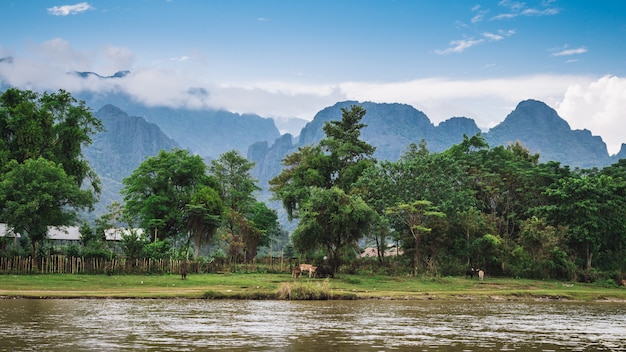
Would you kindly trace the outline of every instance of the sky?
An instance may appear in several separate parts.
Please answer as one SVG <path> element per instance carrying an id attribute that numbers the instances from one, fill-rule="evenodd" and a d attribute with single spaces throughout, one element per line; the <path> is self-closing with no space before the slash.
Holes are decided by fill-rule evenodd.
<path id="1" fill-rule="evenodd" d="M 123 92 L 148 105 L 197 108 L 209 107 L 282 119 L 296 116 L 310 121 L 318 111 L 337 102 L 349 100 L 408 104 L 425 113 L 435 125 L 454 116 L 470 117 L 485 131 L 503 121 L 519 102 L 528 99 L 541 100 L 557 111 L 574 129 L 586 129 L 603 138 L 611 155 L 617 153 L 626 139 L 626 0 L 530 0 L 526 1 L 420 0 L 141 0 L 48 1 L 1 0 L 0 5 L 0 82 L 23 89 L 56 91 L 61 88 L 70 91 Z M 131 71 L 126 77 L 114 79 L 82 78 L 67 73 L 89 71 L 108 77 L 119 71 Z"/>

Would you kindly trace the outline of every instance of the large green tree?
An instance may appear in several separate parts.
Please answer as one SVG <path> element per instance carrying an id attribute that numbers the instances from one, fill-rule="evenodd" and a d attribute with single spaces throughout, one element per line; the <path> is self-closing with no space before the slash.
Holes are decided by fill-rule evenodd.
<path id="1" fill-rule="evenodd" d="M 290 218 L 298 218 L 300 209 L 310 195 L 310 190 L 314 187 L 329 189 L 333 187 L 338 187 L 348 194 L 365 169 L 377 162 L 372 156 L 376 148 L 360 140 L 360 132 L 366 125 L 360 122 L 366 112 L 360 105 L 353 105 L 350 110 L 342 108 L 342 119 L 338 121 L 328 121 L 323 128 L 327 138 L 322 139 L 318 145 L 301 147 L 298 151 L 285 157 L 282 162 L 285 167 L 279 175 L 269 181 L 271 190 L 275 198 L 281 200 Z"/>
<path id="2" fill-rule="evenodd" d="M 566 235 L 569 241 L 570 247 L 579 258 L 583 258 L 583 269 L 591 270 L 594 257 L 611 249 L 622 247 L 624 242 L 624 233 L 626 229 L 625 211 L 626 203 L 626 181 L 619 177 L 592 174 L 590 175 L 575 175 L 560 180 L 558 184 L 548 189 L 546 193 L 551 199 L 550 205 L 542 207 L 544 213 L 552 224 L 556 226 L 567 226 L 568 229 Z"/>
<path id="3" fill-rule="evenodd" d="M 0 196 L 0 222 L 5 222 L 16 231 L 29 235 L 33 246 L 44 239 L 47 233 L 47 226 L 73 225 L 77 219 L 76 210 L 91 209 L 100 191 L 100 182 L 98 177 L 82 154 L 82 148 L 90 144 L 92 135 L 103 130 L 102 122 L 94 117 L 82 101 L 78 101 L 69 93 L 63 90 L 53 93 L 38 93 L 28 90 L 9 88 L 0 95 L 0 172 L 2 176 L 4 192 Z M 32 218 L 27 213 L 32 211 Z"/>
<path id="4" fill-rule="evenodd" d="M 219 158 L 211 161 L 209 171 L 216 179 L 220 186 L 225 209 L 224 220 L 224 225 L 231 247 L 230 251 L 233 257 L 243 256 L 244 261 L 250 262 L 256 255 L 258 245 L 264 240 L 265 233 L 250 220 L 256 200 L 254 193 L 262 189 L 257 185 L 257 181 L 252 177 L 251 172 L 255 164 L 243 156 L 236 149 L 221 154 Z"/>
<path id="5" fill-rule="evenodd" d="M 295 247 L 301 251 L 314 250 L 321 247 L 328 253 L 332 270 L 335 271 L 341 263 L 340 256 L 341 250 L 355 243 L 368 231 L 376 213 L 359 197 L 355 195 L 348 195 L 338 187 L 326 189 L 316 187 L 311 190 L 311 194 L 303 208 L 304 210 L 298 226 L 293 233 L 292 239 Z"/>
<path id="6" fill-rule="evenodd" d="M 0 170 L 11 160 L 21 163 L 27 160 L 42 157 L 57 163 L 61 165 L 68 176 L 73 178 L 73 183 L 80 186 L 89 181 L 96 192 L 99 192 L 99 179 L 82 154 L 82 148 L 90 144 L 92 135 L 103 130 L 103 126 L 100 120 L 93 116 L 83 101 L 78 101 L 68 92 L 61 90 L 55 93 L 47 93 L 39 94 L 33 91 L 11 88 L 0 94 Z"/>
<path id="7" fill-rule="evenodd" d="M 2 205 L 0 209 L 0 219 L 17 233 L 28 235 L 31 242 L 33 258 L 36 256 L 36 245 L 41 244 L 46 238 L 49 226 L 64 226 L 74 223 L 78 218 L 77 210 L 84 209 L 91 207 L 95 201 L 94 193 L 79 188 L 71 177 L 67 175 L 60 164 L 40 157 L 36 159 L 27 159 L 22 164 L 13 159 L 6 167 L 9 171 L 4 174 L 0 184 L 0 198 Z"/>
<path id="8" fill-rule="evenodd" d="M 429 200 L 416 200 L 409 203 L 398 203 L 397 205 L 390 207 L 386 210 L 387 214 L 398 219 L 400 224 L 404 225 L 403 227 L 408 230 L 415 242 L 414 251 L 414 275 L 418 274 L 419 267 L 422 263 L 422 259 L 420 248 L 420 244 L 424 236 L 433 230 L 433 219 L 445 218 L 445 213 L 440 211 Z M 402 228 L 396 230 L 402 231 Z"/>
<path id="9" fill-rule="evenodd" d="M 163 240 L 168 238 L 177 239 L 184 235 L 189 228 L 189 223 L 185 223 L 184 218 L 185 211 L 189 215 L 191 210 L 187 207 L 192 204 L 192 199 L 202 188 L 207 187 L 214 189 L 219 195 L 219 186 L 215 178 L 207 174 L 207 167 L 202 158 L 196 155 L 191 155 L 187 150 L 175 149 L 170 151 L 160 151 L 158 155 L 146 159 L 123 182 L 122 192 L 125 202 L 125 214 L 133 223 L 137 223 L 154 237 Z"/>
<path id="10" fill-rule="evenodd" d="M 387 222 L 399 231 L 404 231 L 398 217 L 390 216 L 388 210 L 400 204 L 410 204 L 418 200 L 428 201 L 446 215 L 445 219 L 439 222 L 444 227 L 448 227 L 448 223 L 458 224 L 462 220 L 459 214 L 475 206 L 475 199 L 472 191 L 468 186 L 469 178 L 461 164 L 451 156 L 445 153 L 430 153 L 423 142 L 419 146 L 412 143 L 398 161 L 384 161 L 366 169 L 355 185 L 355 191 L 372 207 L 377 211 L 380 216 L 387 218 Z M 411 247 L 419 244 L 412 235 L 407 237 L 408 241 L 402 243 L 407 253 L 415 251 L 417 256 L 427 258 L 426 262 L 421 260 L 416 263 L 418 267 L 426 263 L 431 268 L 436 268 L 435 253 L 445 254 L 448 246 L 452 246 L 458 240 L 446 231 L 442 231 L 442 227 L 433 225 L 435 232 L 428 239 L 428 246 Z M 379 238 L 378 242 L 385 242 L 387 238 Z M 392 233 L 389 231 L 379 231 L 379 234 Z"/>
<path id="11" fill-rule="evenodd" d="M 216 190 L 210 187 L 201 187 L 192 195 L 190 201 L 185 207 L 183 214 L 183 222 L 189 234 L 189 238 L 194 240 L 194 259 L 197 259 L 201 249 L 205 245 L 209 243 L 222 221 L 223 205 L 222 200 Z"/>
<path id="12" fill-rule="evenodd" d="M 350 196 L 355 183 L 366 169 L 377 161 L 372 157 L 375 148 L 360 139 L 361 129 L 367 125 L 360 123 L 366 112 L 360 105 L 353 105 L 349 110 L 342 107 L 342 120 L 328 122 L 322 127 L 327 136 L 320 141 L 319 145 L 303 147 L 296 152 L 287 156 L 283 161 L 284 168 L 281 173 L 270 181 L 270 189 L 274 194 L 274 198 L 282 201 L 290 219 L 297 218 L 302 219 L 293 234 L 295 247 L 301 250 L 316 248 L 324 248 L 332 259 L 335 270 L 339 265 L 339 254 L 342 248 L 348 245 L 357 236 L 362 236 L 368 232 L 373 216 L 347 212 L 341 214 L 341 219 L 321 216 L 324 206 L 328 207 L 327 212 L 330 216 L 330 209 L 337 209 L 336 201 L 330 200 L 339 198 L 338 191 L 342 192 L 358 206 L 370 209 L 359 196 Z M 349 230 L 341 229 L 338 224 L 349 221 L 350 216 L 354 216 L 353 223 L 360 225 L 360 230 L 353 226 Z M 330 226 L 333 233 L 320 231 Z M 334 224 L 322 223 L 333 220 Z M 359 209 L 365 213 L 366 209 Z M 330 242 L 328 236 L 333 237 Z"/>

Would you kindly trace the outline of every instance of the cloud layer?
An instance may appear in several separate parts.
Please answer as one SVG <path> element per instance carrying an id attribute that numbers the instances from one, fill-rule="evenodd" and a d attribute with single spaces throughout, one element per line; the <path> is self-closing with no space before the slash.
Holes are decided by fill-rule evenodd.
<path id="1" fill-rule="evenodd" d="M 86 90 L 97 92 L 125 92 L 147 105 L 198 108 L 221 108 L 240 113 L 252 112 L 267 117 L 298 117 L 310 120 L 318 111 L 339 101 L 350 100 L 409 104 L 425 112 L 435 124 L 454 116 L 464 116 L 474 119 L 481 128 L 487 129 L 501 122 L 521 100 L 534 99 L 544 101 L 553 108 L 576 129 L 588 129 L 595 135 L 600 135 L 607 144 L 610 153 L 615 154 L 626 140 L 623 133 L 626 129 L 626 78 L 615 76 L 600 77 L 544 74 L 468 80 L 435 77 L 385 83 L 357 81 L 314 84 L 275 81 L 233 82 L 228 83 L 211 81 L 211 72 L 207 72 L 204 64 L 192 56 L 184 55 L 159 61 L 150 66 L 137 66 L 132 52 L 125 48 L 104 46 L 95 51 L 74 50 L 65 40 L 54 39 L 32 49 L 37 54 L 33 57 L 16 57 L 0 61 L 0 81 L 25 89 L 42 90 L 55 90 L 62 88 L 74 93 Z M 109 76 L 120 70 L 130 70 L 131 74 L 122 78 L 102 79 L 92 76 L 83 78 L 67 73 L 77 71 L 94 71 L 103 76 Z M 0 48 L 2 55 L 10 54 Z"/>

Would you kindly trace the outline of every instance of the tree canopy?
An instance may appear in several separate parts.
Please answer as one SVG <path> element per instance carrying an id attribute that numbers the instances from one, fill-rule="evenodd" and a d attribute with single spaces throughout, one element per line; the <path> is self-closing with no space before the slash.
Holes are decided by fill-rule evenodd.
<path id="1" fill-rule="evenodd" d="M 0 222 L 6 222 L 9 227 L 30 238 L 33 252 L 35 256 L 35 246 L 46 238 L 48 226 L 62 226 L 75 224 L 77 217 L 77 210 L 90 209 L 95 203 L 100 192 L 100 182 L 98 177 L 82 154 L 82 148 L 90 144 L 92 135 L 103 130 L 102 123 L 94 117 L 84 103 L 78 101 L 68 92 L 61 90 L 55 93 L 47 93 L 40 94 L 32 91 L 9 88 L 0 95 L 0 171 L 2 178 L 0 185 Z"/>
<path id="2" fill-rule="evenodd" d="M 146 230 L 156 238 L 163 240 L 169 238 L 175 240 L 186 234 L 191 225 L 184 222 L 184 214 L 188 216 L 189 221 L 196 216 L 218 216 L 221 200 L 213 199 L 220 192 L 218 183 L 214 176 L 207 175 L 207 167 L 203 160 L 200 156 L 190 155 L 187 150 L 175 149 L 171 151 L 161 151 L 158 155 L 148 158 L 124 180 L 122 192 L 125 202 L 125 214 L 135 223 Z M 211 188 L 215 193 L 206 189 Z M 202 213 L 205 209 L 208 213 Z"/>
<path id="3" fill-rule="evenodd" d="M 281 173 L 270 181 L 270 190 L 274 193 L 274 197 L 282 201 L 290 219 L 300 218 L 300 222 L 294 233 L 294 246 L 301 251 L 323 248 L 331 259 L 333 268 L 340 266 L 340 251 L 368 231 L 371 223 L 374 219 L 372 209 L 357 195 L 350 195 L 354 184 L 366 168 L 376 162 L 372 156 L 375 148 L 360 139 L 360 130 L 366 126 L 360 122 L 366 112 L 361 106 L 353 105 L 350 110 L 343 108 L 341 121 L 331 121 L 325 124 L 323 128 L 327 137 L 316 146 L 304 147 L 282 160 L 286 167 Z"/>

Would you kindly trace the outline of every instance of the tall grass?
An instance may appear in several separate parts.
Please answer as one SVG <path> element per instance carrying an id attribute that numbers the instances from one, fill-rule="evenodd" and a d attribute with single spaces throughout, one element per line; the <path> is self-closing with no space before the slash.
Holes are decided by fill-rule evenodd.
<path id="1" fill-rule="evenodd" d="M 332 299 L 332 294 L 330 281 L 327 279 L 322 281 L 294 282 L 283 282 L 278 289 L 277 296 L 279 299 L 298 300 L 325 300 Z"/>

